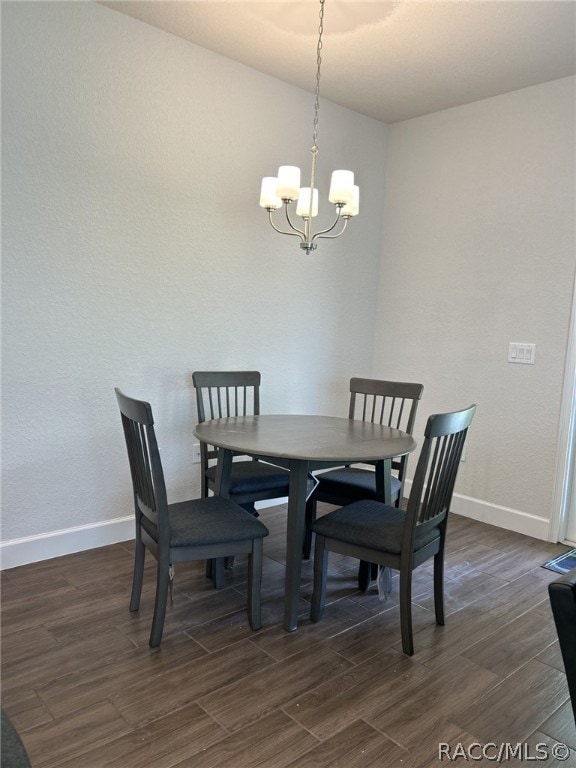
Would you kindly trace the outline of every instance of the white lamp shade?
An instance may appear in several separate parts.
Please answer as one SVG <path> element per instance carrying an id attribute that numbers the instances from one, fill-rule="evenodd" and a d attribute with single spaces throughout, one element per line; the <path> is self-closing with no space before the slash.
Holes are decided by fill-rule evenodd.
<path id="1" fill-rule="evenodd" d="M 353 194 L 351 202 L 347 203 L 341 210 L 341 216 L 356 216 L 359 212 L 359 188 L 356 184 L 353 187 Z"/>
<path id="2" fill-rule="evenodd" d="M 296 212 L 299 216 L 308 218 L 310 215 L 310 187 L 303 187 L 300 191 L 300 195 L 297 206 Z M 312 201 L 312 211 L 311 216 L 315 218 L 318 214 L 318 190 L 314 187 Z"/>
<path id="3" fill-rule="evenodd" d="M 262 181 L 260 197 L 260 206 L 266 208 L 279 209 L 282 205 L 282 201 L 278 196 L 276 190 L 278 181 L 276 177 L 264 177 Z"/>
<path id="4" fill-rule="evenodd" d="M 299 198 L 300 184 L 300 168 L 293 166 L 280 166 L 278 172 L 277 188 L 276 191 L 277 196 L 283 200 L 296 200 Z"/>
<path id="5" fill-rule="evenodd" d="M 329 201 L 335 204 L 340 203 L 348 204 L 352 202 L 354 182 L 354 175 L 353 171 L 337 170 L 332 173 L 329 195 Z"/>

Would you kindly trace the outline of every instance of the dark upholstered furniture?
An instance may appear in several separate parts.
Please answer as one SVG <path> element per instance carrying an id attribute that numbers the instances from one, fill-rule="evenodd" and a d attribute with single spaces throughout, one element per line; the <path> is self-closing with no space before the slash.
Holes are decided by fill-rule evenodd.
<path id="1" fill-rule="evenodd" d="M 417 566 L 434 556 L 434 594 L 436 623 L 444 625 L 443 573 L 446 532 L 452 495 L 467 432 L 475 411 L 475 405 L 463 411 L 430 416 L 427 422 L 424 440 L 411 489 L 406 511 L 371 499 L 354 502 L 318 518 L 313 526 L 316 536 L 314 566 L 314 584 L 311 612 L 311 621 L 319 621 L 324 608 L 329 550 L 400 571 L 400 606 L 402 645 L 404 653 L 412 655 L 414 651 L 412 632 L 411 599 L 412 572 Z"/>
<path id="2" fill-rule="evenodd" d="M 555 622 L 569 689 L 574 716 L 576 724 L 576 570 L 575 568 L 549 584 L 548 588 L 551 607 Z"/>
<path id="3" fill-rule="evenodd" d="M 261 374 L 257 371 L 196 371 L 191 375 L 196 391 L 198 423 L 213 419 L 260 414 L 260 392 Z M 250 459 L 234 461 L 230 485 L 230 498 L 249 512 L 255 513 L 254 502 L 259 501 L 287 497 L 289 485 L 289 474 L 287 470 L 265 462 Z M 216 462 L 218 450 L 203 441 L 200 445 L 202 497 L 208 496 L 209 490 L 214 491 L 216 483 Z"/>
<path id="4" fill-rule="evenodd" d="M 138 611 L 143 581 L 145 552 L 149 550 L 157 560 L 157 583 L 154 613 L 150 638 L 150 647 L 158 646 L 161 641 L 167 605 L 168 590 L 173 580 L 173 564 L 195 560 L 215 561 L 212 573 L 216 587 L 222 586 L 224 558 L 246 553 L 249 557 L 248 606 L 249 623 L 252 629 L 259 629 L 261 625 L 260 591 L 262 567 L 263 538 L 269 534 L 267 528 L 251 514 L 236 504 L 218 496 L 168 504 L 163 472 L 154 429 L 152 411 L 149 403 L 128 397 L 116 388 L 116 395 L 121 414 L 132 479 L 136 522 L 135 559 L 130 611 Z"/>
<path id="5" fill-rule="evenodd" d="M 418 383 L 391 381 L 355 377 L 350 379 L 350 396 L 348 418 L 387 425 L 412 435 L 417 410 L 423 391 L 423 385 Z M 375 475 L 369 468 L 354 466 L 345 466 L 317 474 L 318 485 L 314 493 L 307 503 L 306 512 L 306 535 L 304 545 L 304 558 L 310 558 L 313 522 L 316 518 L 316 503 L 319 501 L 342 506 L 357 500 L 378 499 Z M 401 506 L 408 455 L 396 458 L 392 463 L 391 496 L 396 507 Z M 375 567 L 363 562 L 359 568 L 359 588 L 364 590 L 368 587 L 371 575 L 375 575 Z"/>
<path id="6" fill-rule="evenodd" d="M 2 708 L 1 713 L 1 768 L 30 768 L 31 765 L 25 748 L 17 732 L 4 710 Z"/>

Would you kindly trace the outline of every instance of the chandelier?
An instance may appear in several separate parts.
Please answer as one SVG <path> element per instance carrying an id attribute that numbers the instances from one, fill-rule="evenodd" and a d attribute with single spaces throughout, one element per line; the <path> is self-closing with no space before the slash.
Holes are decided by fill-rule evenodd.
<path id="1" fill-rule="evenodd" d="M 336 218 L 331 227 L 312 233 L 312 219 L 318 215 L 318 191 L 315 186 L 316 169 L 318 150 L 318 123 L 322 44 L 325 0 L 320 0 L 320 6 L 317 51 L 317 66 L 315 92 L 313 131 L 313 141 L 311 149 L 311 170 L 309 187 L 300 187 L 300 168 L 293 166 L 280 166 L 277 177 L 263 177 L 259 205 L 268 211 L 270 223 L 274 230 L 281 234 L 300 237 L 300 247 L 308 254 L 317 247 L 316 241 L 321 238 L 335 239 L 343 234 L 350 218 L 359 213 L 359 188 L 354 183 L 353 171 L 337 170 L 332 173 L 328 200 L 336 206 Z M 273 218 L 274 212 L 284 206 L 289 232 L 279 228 Z M 289 206 L 296 201 L 296 215 L 302 218 L 301 227 L 294 225 Z"/>

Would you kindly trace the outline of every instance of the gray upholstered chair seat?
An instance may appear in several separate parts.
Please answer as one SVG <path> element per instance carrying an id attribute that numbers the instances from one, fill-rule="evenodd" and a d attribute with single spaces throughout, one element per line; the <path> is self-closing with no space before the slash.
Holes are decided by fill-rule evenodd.
<path id="1" fill-rule="evenodd" d="M 351 543 L 356 546 L 400 555 L 406 514 L 403 510 L 375 501 L 367 500 L 352 503 L 318 518 L 313 527 L 314 532 L 331 539 Z M 430 526 L 422 525 L 416 527 L 414 550 L 419 550 L 441 536 L 438 525 Z"/>
<path id="2" fill-rule="evenodd" d="M 318 498 L 337 497 L 347 499 L 351 501 L 365 499 L 377 499 L 375 471 L 354 467 L 343 467 L 317 474 L 319 483 L 315 493 Z M 393 475 L 391 479 L 391 499 L 396 500 L 402 488 L 402 481 Z"/>
<path id="3" fill-rule="evenodd" d="M 288 495 L 289 477 L 289 472 L 283 469 L 261 461 L 233 461 L 230 487 L 230 493 L 231 497 L 248 494 L 256 494 L 277 491 L 276 497 Z M 208 468 L 206 475 L 211 486 L 215 488 L 217 466 L 215 465 Z"/>
<path id="4" fill-rule="evenodd" d="M 269 534 L 267 528 L 251 514 L 228 500 L 218 497 L 211 497 L 176 503 L 168 506 L 170 534 L 170 547 L 184 547 L 192 545 L 198 547 L 219 544 L 223 539 L 229 542 L 246 541 L 257 538 L 263 538 Z M 158 540 L 157 528 L 148 518 L 142 517 L 142 526 L 154 540 Z"/>

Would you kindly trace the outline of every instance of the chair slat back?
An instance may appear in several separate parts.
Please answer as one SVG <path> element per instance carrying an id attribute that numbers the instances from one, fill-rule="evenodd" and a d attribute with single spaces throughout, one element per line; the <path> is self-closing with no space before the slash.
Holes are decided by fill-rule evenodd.
<path id="1" fill-rule="evenodd" d="M 261 374 L 257 371 L 197 371 L 191 374 L 196 391 L 198 423 L 213 419 L 260 414 L 260 390 Z M 217 458 L 218 452 L 215 447 L 205 444 L 200 444 L 205 463 Z"/>
<path id="2" fill-rule="evenodd" d="M 360 378 L 356 377 L 350 379 L 350 393 L 349 418 L 389 426 L 412 434 L 418 406 L 423 392 L 423 385 L 418 383 L 402 382 Z M 407 457 L 402 457 L 392 462 L 392 467 L 399 471 L 401 480 L 407 463 Z"/>
<path id="3" fill-rule="evenodd" d="M 127 397 L 116 387 L 115 392 L 121 415 L 133 486 L 135 510 L 138 523 L 140 515 L 145 515 L 158 529 L 159 540 L 168 533 L 167 498 L 163 471 L 154 429 L 154 422 L 150 403 Z"/>
<path id="4" fill-rule="evenodd" d="M 192 376 L 194 385 L 196 389 L 198 416 L 199 424 L 208 419 L 214 419 L 238 416 L 260 415 L 259 391 L 261 376 L 258 371 L 236 371 L 234 372 L 194 372 Z"/>
<path id="5" fill-rule="evenodd" d="M 476 409 L 474 405 L 464 410 L 451 413 L 433 415 L 429 417 L 425 431 L 425 436 L 414 478 L 407 508 L 407 525 L 438 524 L 448 513 L 450 506 L 456 479 L 468 430 Z"/>
<path id="6" fill-rule="evenodd" d="M 350 383 L 350 399 L 349 418 L 372 422 L 402 430 L 411 434 L 413 430 L 416 413 L 419 401 L 422 397 L 423 385 L 417 383 L 388 381 L 359 378 L 351 378 Z"/>

